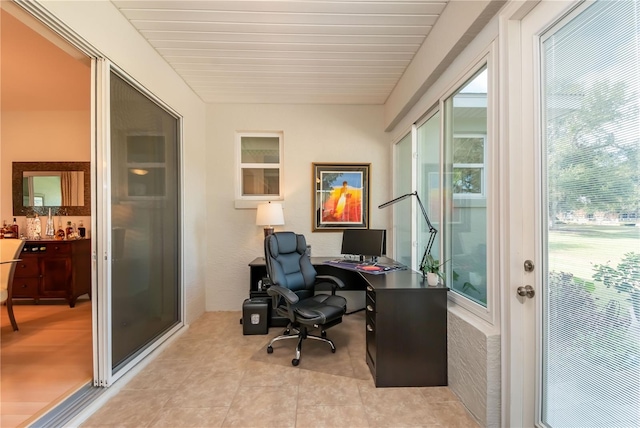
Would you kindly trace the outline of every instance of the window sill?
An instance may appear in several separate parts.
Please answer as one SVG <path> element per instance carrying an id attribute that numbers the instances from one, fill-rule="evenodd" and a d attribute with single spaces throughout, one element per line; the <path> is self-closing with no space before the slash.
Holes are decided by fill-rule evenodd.
<path id="1" fill-rule="evenodd" d="M 281 203 L 284 209 L 285 203 L 284 205 L 284 200 L 276 199 L 272 199 L 250 200 L 238 200 L 238 199 L 234 201 L 234 209 L 257 209 L 258 205 L 269 202 L 277 202 Z"/>

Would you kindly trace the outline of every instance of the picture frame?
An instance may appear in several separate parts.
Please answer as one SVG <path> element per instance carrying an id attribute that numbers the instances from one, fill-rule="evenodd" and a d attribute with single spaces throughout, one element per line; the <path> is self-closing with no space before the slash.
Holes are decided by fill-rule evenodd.
<path id="1" fill-rule="evenodd" d="M 367 229 L 369 225 L 369 205 L 370 163 L 312 163 L 312 214 L 313 232 L 332 231 L 341 231 L 345 229 Z"/>

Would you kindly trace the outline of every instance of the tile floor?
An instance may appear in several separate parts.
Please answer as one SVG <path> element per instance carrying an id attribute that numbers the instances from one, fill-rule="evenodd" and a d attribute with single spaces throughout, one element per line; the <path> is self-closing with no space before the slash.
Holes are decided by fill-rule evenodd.
<path id="1" fill-rule="evenodd" d="M 332 354 L 327 345 L 314 341 L 304 342 L 300 366 L 294 367 L 290 364 L 295 346 L 294 341 L 281 341 L 274 344 L 274 354 L 267 355 L 266 348 L 269 339 L 280 332 L 282 328 L 271 328 L 268 335 L 243 335 L 239 312 L 211 312 L 203 314 L 186 332 L 159 355 L 112 398 L 83 423 L 82 427 L 294 427 L 473 427 L 478 426 L 454 394 L 446 387 L 422 388 L 375 388 L 364 359 L 364 319 L 362 313 L 346 317 L 343 323 L 328 330 L 328 336 L 336 342 L 337 352 Z"/>

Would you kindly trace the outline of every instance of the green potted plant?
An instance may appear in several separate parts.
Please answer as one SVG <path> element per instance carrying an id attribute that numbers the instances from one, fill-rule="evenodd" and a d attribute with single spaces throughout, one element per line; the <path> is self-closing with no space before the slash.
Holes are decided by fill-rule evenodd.
<path id="1" fill-rule="evenodd" d="M 424 276 L 426 276 L 427 281 L 428 285 L 434 286 L 438 284 L 440 280 L 444 280 L 444 273 L 440 269 L 446 262 L 441 263 L 430 254 L 428 254 L 425 258 L 420 268 Z"/>

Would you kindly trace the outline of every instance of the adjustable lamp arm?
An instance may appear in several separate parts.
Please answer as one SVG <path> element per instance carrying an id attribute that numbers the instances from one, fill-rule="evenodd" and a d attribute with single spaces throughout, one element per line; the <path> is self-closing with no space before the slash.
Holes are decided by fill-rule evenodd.
<path id="1" fill-rule="evenodd" d="M 437 231 L 431 223 L 427 214 L 426 210 L 421 201 L 416 190 L 414 192 L 403 195 L 389 201 L 378 206 L 379 209 L 392 205 L 411 196 L 415 196 L 419 205 L 426 222 L 429 229 L 430 236 L 424 253 L 420 265 L 420 269 L 424 264 L 428 255 L 430 255 L 431 249 L 435 240 L 436 235 Z M 424 271 L 423 274 L 424 277 Z"/>

